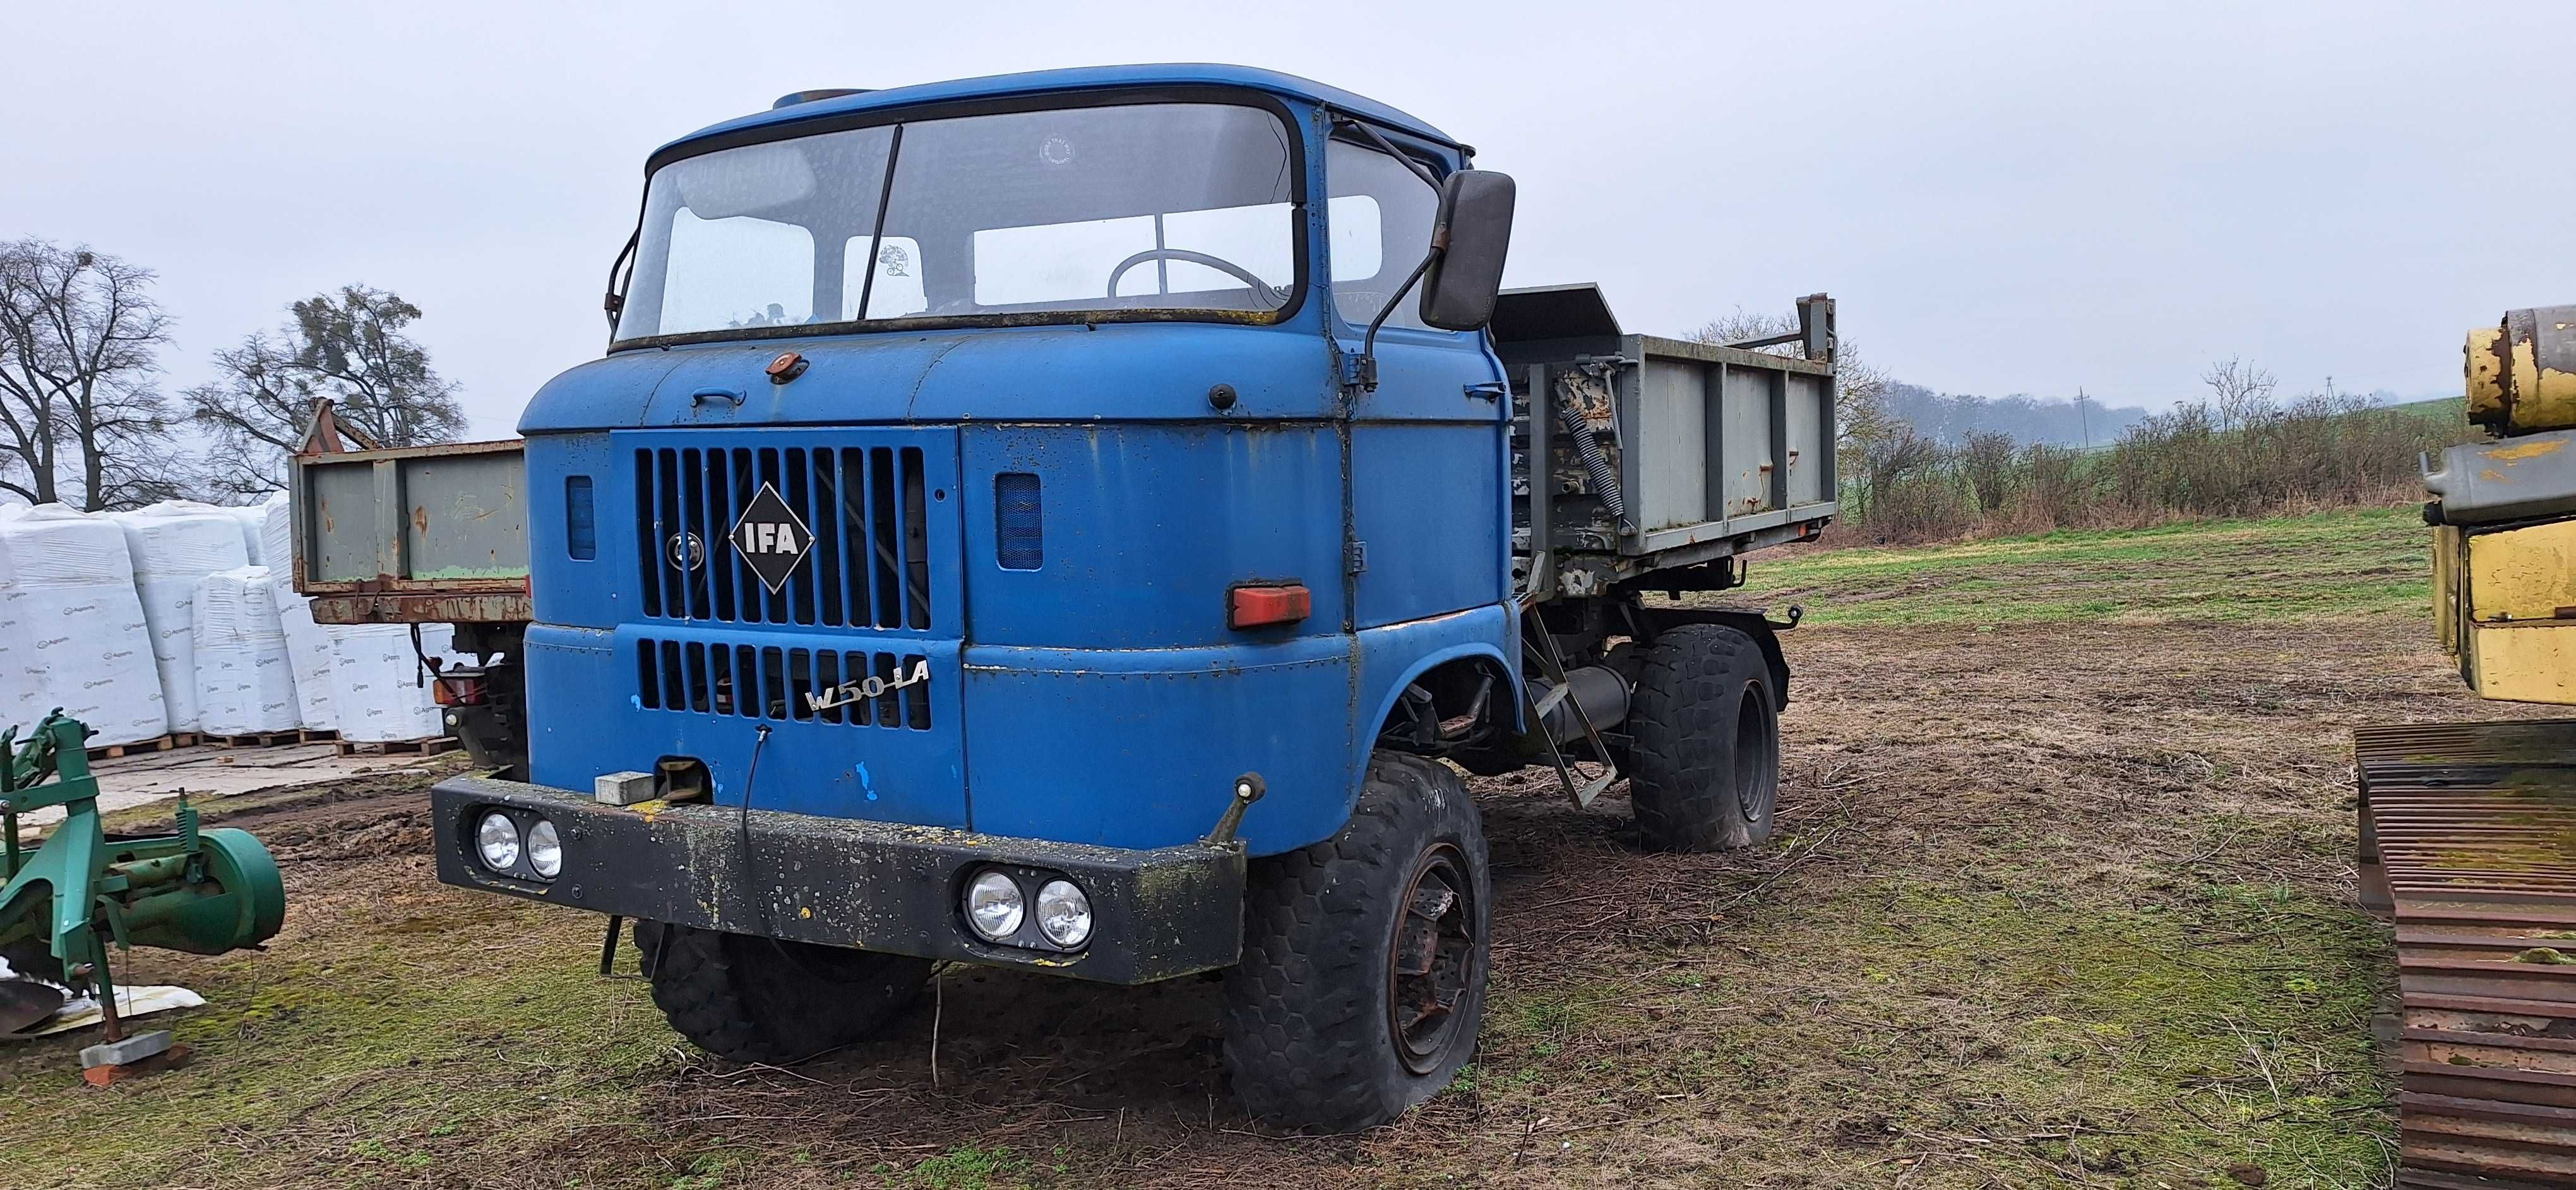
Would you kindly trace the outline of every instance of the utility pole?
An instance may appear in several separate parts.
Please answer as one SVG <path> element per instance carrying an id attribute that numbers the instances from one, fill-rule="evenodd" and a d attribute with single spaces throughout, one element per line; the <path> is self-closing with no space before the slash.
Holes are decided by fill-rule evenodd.
<path id="1" fill-rule="evenodd" d="M 2089 453 L 2090 449 L 2089 426 L 2089 417 L 2086 410 L 2086 397 L 2084 389 L 2079 386 L 2079 391 L 2076 401 L 2079 413 L 2079 420 L 2081 424 L 2085 451 Z"/>

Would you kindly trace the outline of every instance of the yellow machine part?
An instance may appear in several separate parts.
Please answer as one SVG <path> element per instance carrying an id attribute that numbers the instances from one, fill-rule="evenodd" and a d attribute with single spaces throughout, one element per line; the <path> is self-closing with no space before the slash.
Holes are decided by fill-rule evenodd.
<path id="1" fill-rule="evenodd" d="M 2459 660 L 2462 676 L 2481 697 L 2493 700 L 2576 705 L 2576 518 L 2499 531 L 2479 532 L 2446 526 L 2435 529 L 2434 565 L 2436 626 L 2446 649 Z"/>
<path id="2" fill-rule="evenodd" d="M 2467 414 L 2470 421 L 2507 434 L 2576 427 L 2576 305 L 2510 310 L 2497 326 L 2471 329 L 2464 348 Z"/>

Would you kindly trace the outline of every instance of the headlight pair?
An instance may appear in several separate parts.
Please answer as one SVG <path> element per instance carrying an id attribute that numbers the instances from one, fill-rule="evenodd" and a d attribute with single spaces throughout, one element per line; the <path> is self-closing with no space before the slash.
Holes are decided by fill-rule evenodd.
<path id="1" fill-rule="evenodd" d="M 998 868 L 986 868 L 968 881 L 964 895 L 965 916 L 971 928 L 986 941 L 1011 945 L 1029 921 L 1033 903 L 1036 931 L 1049 945 L 1068 950 L 1084 946 L 1093 932 L 1094 918 L 1087 894 L 1069 878 L 1039 872 L 1034 879 L 1042 880 L 1033 898 L 1025 892 L 1021 880 Z"/>
<path id="2" fill-rule="evenodd" d="M 522 875 L 522 857 L 525 871 L 548 881 L 562 874 L 563 854 L 559 830 L 548 818 L 532 815 L 523 832 L 520 820 L 504 810 L 486 810 L 476 827 L 475 844 L 480 859 L 489 870 L 500 875 Z"/>

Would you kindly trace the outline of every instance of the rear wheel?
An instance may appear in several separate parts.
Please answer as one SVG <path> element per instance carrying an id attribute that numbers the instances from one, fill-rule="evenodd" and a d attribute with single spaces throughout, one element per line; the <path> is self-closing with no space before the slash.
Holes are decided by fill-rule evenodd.
<path id="1" fill-rule="evenodd" d="M 1224 1052 L 1235 1090 L 1256 1117 L 1282 1128 L 1343 1133 L 1385 1123 L 1445 1087 L 1474 1052 L 1487 976 L 1490 886 L 1480 817 L 1456 773 L 1435 762 L 1406 754 L 1376 753 L 1351 819 L 1334 839 L 1254 863 L 1247 895 L 1244 958 L 1226 974 Z"/>
<path id="2" fill-rule="evenodd" d="M 654 1000 L 674 1029 L 708 1052 L 734 1061 L 771 1064 L 795 1062 L 881 1034 L 915 998 L 930 972 L 930 960 L 649 922 L 637 921 L 634 934 Z"/>
<path id="3" fill-rule="evenodd" d="M 1644 653 L 1628 723 L 1631 739 L 1628 760 L 1632 806 L 1643 842 L 1655 850 L 1693 852 L 1744 848 L 1766 841 L 1773 829 L 1779 772 L 1777 701 L 1766 659 L 1750 634 L 1723 625 L 1689 624 L 1665 630 Z"/>

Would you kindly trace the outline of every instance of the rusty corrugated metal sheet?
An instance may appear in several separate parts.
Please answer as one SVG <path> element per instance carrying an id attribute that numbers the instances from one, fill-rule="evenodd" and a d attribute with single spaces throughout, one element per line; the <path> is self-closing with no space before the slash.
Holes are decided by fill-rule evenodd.
<path id="1" fill-rule="evenodd" d="M 2519 1190 L 2576 1185 L 2576 721 L 2374 727 L 2355 731 L 2365 903 L 2395 922 L 2403 1019 L 2398 1041 L 2402 1078 L 2399 1186 L 2424 1190 Z"/>

